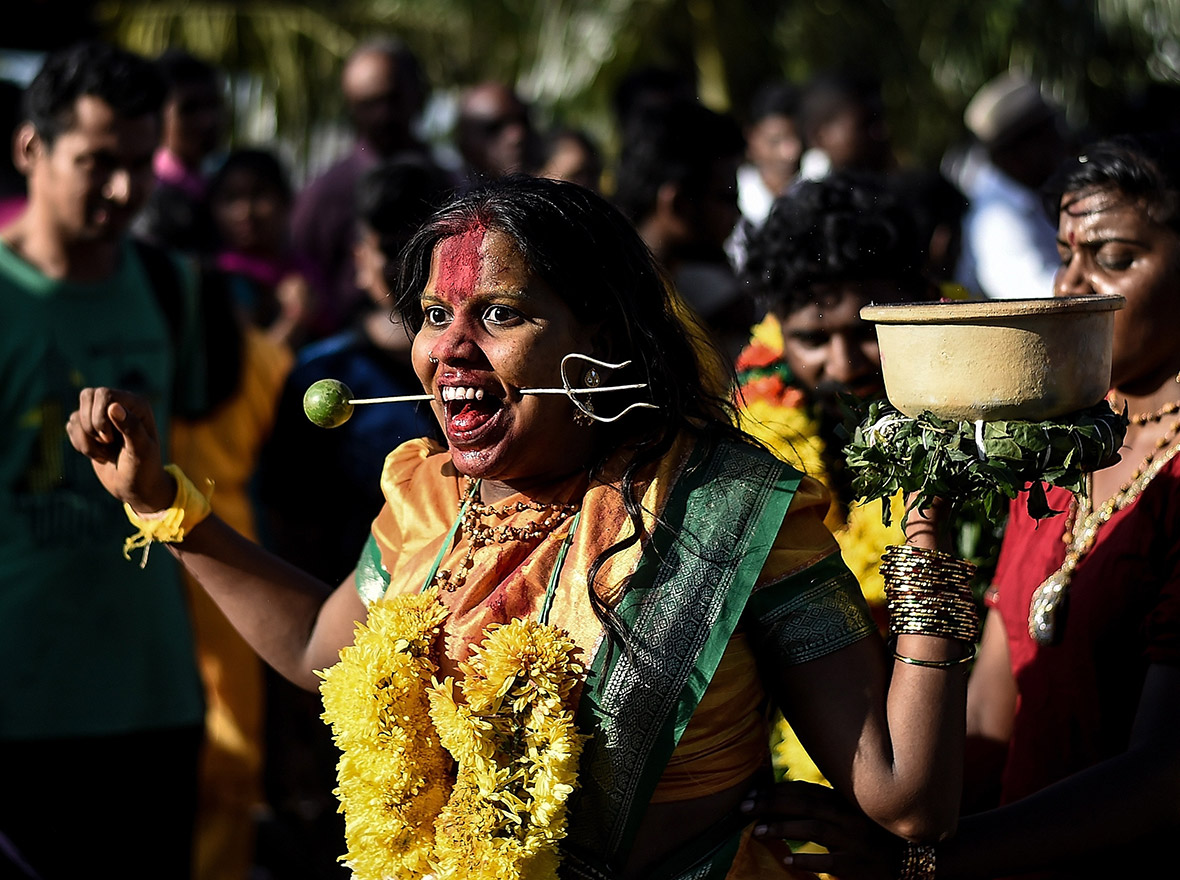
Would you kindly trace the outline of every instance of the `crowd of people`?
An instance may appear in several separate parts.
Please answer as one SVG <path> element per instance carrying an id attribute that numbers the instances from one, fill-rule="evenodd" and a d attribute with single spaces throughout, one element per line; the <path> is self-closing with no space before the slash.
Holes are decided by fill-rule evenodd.
<path id="1" fill-rule="evenodd" d="M 28 86 L 5 90 L 14 157 L 0 193 L 0 419 L 0 656 L 10 673 L 0 696 L 0 875 L 48 880 L 79 874 L 231 880 L 415 877 L 901 878 L 1104 877 L 1115 846 L 1150 865 L 1180 824 L 1180 544 L 1171 527 L 1180 523 L 1180 356 L 1166 319 L 1180 283 L 1180 128 L 1077 134 L 1032 80 L 1007 72 L 982 86 L 963 113 L 970 140 L 935 169 L 909 167 L 895 154 L 879 80 L 846 70 L 766 83 L 740 116 L 703 106 L 691 76 L 665 68 L 637 68 L 615 88 L 616 157 L 579 128 L 537 125 L 535 109 L 511 83 L 477 82 L 459 93 L 451 162 L 418 134 L 431 83 L 405 43 L 385 37 L 357 44 L 339 80 L 355 138 L 347 153 L 300 186 L 273 144 L 229 144 L 224 73 L 185 50 L 147 59 L 102 41 L 52 51 Z M 1058 516 L 1036 524 L 1018 498 L 1007 517 L 966 534 L 895 498 L 893 524 L 855 498 L 843 450 L 850 404 L 883 397 L 882 363 L 865 304 L 1118 294 L 1110 401 L 1130 419 L 1119 462 L 1092 475 L 1087 494 L 1049 491 Z M 302 412 L 305 389 L 329 376 L 363 399 L 429 392 L 432 400 L 365 406 L 332 431 L 313 426 Z M 1056 577 L 1069 598 L 1050 639 L 1028 620 L 1039 586 Z"/>

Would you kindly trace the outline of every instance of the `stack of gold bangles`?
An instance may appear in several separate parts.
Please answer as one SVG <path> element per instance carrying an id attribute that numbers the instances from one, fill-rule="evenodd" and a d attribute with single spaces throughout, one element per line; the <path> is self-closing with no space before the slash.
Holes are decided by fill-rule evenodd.
<path id="1" fill-rule="evenodd" d="M 897 659 L 914 665 L 940 667 L 953 666 L 973 658 L 979 625 L 977 608 L 970 584 L 975 571 L 975 566 L 950 554 L 908 545 L 898 545 L 887 547 L 879 568 L 884 580 L 890 632 L 894 639 L 903 634 L 913 634 L 942 637 L 963 641 L 969 647 L 964 657 L 945 661 L 918 660 L 893 652 Z"/>

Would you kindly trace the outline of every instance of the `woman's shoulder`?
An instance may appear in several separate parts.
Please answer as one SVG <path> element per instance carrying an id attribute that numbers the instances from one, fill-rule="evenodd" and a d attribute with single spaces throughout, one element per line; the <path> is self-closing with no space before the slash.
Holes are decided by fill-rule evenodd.
<path id="1" fill-rule="evenodd" d="M 459 477 L 445 451 L 430 438 L 418 438 L 402 443 L 386 456 L 381 479 L 381 489 L 386 502 L 373 523 L 373 533 L 381 538 L 382 544 L 401 549 L 406 542 L 436 530 L 440 523 L 453 520 L 460 491 Z"/>
<path id="2" fill-rule="evenodd" d="M 386 458 L 383 466 L 382 479 L 383 486 L 405 486 L 410 484 L 430 482 L 455 482 L 457 475 L 444 448 L 430 437 L 421 437 L 406 441 L 391 451 Z"/>

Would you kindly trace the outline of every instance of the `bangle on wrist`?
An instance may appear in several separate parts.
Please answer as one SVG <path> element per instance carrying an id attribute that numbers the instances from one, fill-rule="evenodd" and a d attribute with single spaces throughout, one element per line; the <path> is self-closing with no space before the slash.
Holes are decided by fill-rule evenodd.
<path id="1" fill-rule="evenodd" d="M 125 513 L 132 525 L 136 526 L 138 532 L 126 539 L 123 549 L 124 558 L 129 559 L 131 551 L 138 548 L 144 548 L 139 567 L 145 567 L 151 542 L 180 543 L 187 533 L 211 513 L 210 498 L 213 488 L 213 480 L 208 480 L 208 493 L 201 493 L 177 465 L 171 464 L 164 468 L 176 481 L 177 491 L 171 506 L 162 511 L 145 516 L 138 515 L 129 504 L 124 504 Z"/>
<path id="2" fill-rule="evenodd" d="M 976 655 L 976 644 L 970 643 L 963 657 L 946 660 L 925 660 L 906 656 L 901 654 L 894 648 L 892 652 L 894 658 L 906 664 L 929 668 L 948 668 L 970 662 Z"/>

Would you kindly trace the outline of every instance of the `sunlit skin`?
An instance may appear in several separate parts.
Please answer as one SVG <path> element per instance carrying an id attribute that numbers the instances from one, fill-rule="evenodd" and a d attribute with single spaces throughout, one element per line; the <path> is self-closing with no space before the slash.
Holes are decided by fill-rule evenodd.
<path id="1" fill-rule="evenodd" d="M 1174 326 L 1165 317 L 1175 312 L 1176 294 L 1175 279 L 1180 276 L 1180 232 L 1153 219 L 1146 207 L 1109 188 L 1064 195 L 1059 219 L 1058 248 L 1062 263 L 1055 280 L 1055 296 L 1120 295 L 1126 298 L 1125 307 L 1115 313 L 1111 383 L 1120 404 L 1125 401 L 1130 413 L 1154 412 L 1166 404 L 1180 399 L 1180 385 L 1174 380 L 1180 368 L 1180 347 L 1176 346 Z M 1094 474 L 1094 491 L 1096 502 L 1112 496 L 1134 471 L 1178 417 L 1129 428 L 1120 463 Z"/>
<path id="2" fill-rule="evenodd" d="M 520 395 L 521 388 L 560 386 L 560 359 L 570 352 L 594 354 L 593 329 L 580 325 L 567 305 L 529 270 L 511 238 L 500 231 L 477 226 L 460 235 L 442 240 L 434 249 L 428 281 L 420 297 L 425 318 L 413 346 L 413 366 L 425 389 L 435 395 L 434 411 L 443 429 L 454 466 L 465 475 L 483 479 L 482 496 L 487 503 L 552 482 L 584 469 L 593 450 L 594 429 L 574 424 L 574 406 L 562 395 Z M 444 401 L 444 388 L 476 389 L 483 398 Z"/>
<path id="3" fill-rule="evenodd" d="M 53 277 L 69 277 L 78 281 L 104 277 L 113 271 L 121 238 L 155 186 L 152 159 L 160 138 L 160 120 L 151 114 L 129 119 L 120 118 L 107 103 L 97 97 L 83 96 L 74 103 L 74 123 L 49 146 L 44 142 L 28 122 L 16 131 L 15 159 L 28 178 L 30 196 L 28 212 L 6 231 L 6 241 L 19 253 Z"/>

